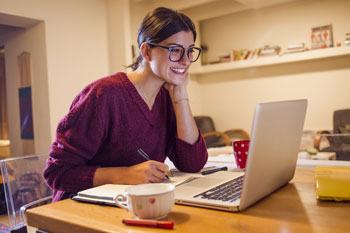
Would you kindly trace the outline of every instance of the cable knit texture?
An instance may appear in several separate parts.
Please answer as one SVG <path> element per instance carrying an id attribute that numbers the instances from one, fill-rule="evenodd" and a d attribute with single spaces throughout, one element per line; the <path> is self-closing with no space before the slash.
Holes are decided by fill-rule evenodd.
<path id="1" fill-rule="evenodd" d="M 97 167 L 131 166 L 146 161 L 137 152 L 137 148 L 142 148 L 154 160 L 164 162 L 167 155 L 177 168 L 185 172 L 197 172 L 203 167 L 207 160 L 207 152 L 204 140 L 200 134 L 198 141 L 194 144 L 190 144 L 177 137 L 175 114 L 168 91 L 163 86 L 157 96 L 152 110 L 150 110 L 124 72 L 113 75 L 95 81 L 82 90 L 73 101 L 69 112 L 58 124 L 55 140 L 52 145 L 44 175 L 48 184 L 54 191 L 53 201 L 64 199 L 77 192 L 93 187 L 93 177 Z"/>

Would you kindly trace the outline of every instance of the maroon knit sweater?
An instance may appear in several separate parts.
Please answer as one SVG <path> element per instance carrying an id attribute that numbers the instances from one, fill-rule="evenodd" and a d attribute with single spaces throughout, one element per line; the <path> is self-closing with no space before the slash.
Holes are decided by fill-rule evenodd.
<path id="1" fill-rule="evenodd" d="M 93 82 L 81 91 L 74 100 L 67 115 L 59 122 L 56 134 L 56 139 L 51 146 L 50 157 L 47 162 L 47 166 L 43 173 L 48 184 L 54 191 L 53 201 L 64 199 L 79 191 L 93 187 L 93 178 L 95 171 L 98 167 L 131 166 L 146 161 L 137 152 L 137 148 L 142 148 L 154 160 L 164 162 L 167 155 L 178 169 L 187 172 L 198 172 L 205 164 L 208 156 L 204 140 L 201 135 L 195 144 L 189 144 L 177 137 L 176 122 L 174 111 L 168 91 L 163 86 L 157 96 L 152 110 L 150 110 L 124 72 L 118 73 Z"/>

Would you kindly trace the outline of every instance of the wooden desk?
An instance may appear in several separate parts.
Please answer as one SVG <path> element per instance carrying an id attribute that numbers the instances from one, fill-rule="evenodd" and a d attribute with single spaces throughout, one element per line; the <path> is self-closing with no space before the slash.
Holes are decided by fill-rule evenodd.
<path id="1" fill-rule="evenodd" d="M 151 228 L 132 226 L 125 226 L 121 221 L 125 218 L 133 216 L 125 210 L 114 207 L 101 206 L 92 204 L 80 203 L 70 200 L 65 200 L 55 203 L 42 206 L 28 210 L 26 214 L 27 216 L 28 225 L 53 233 L 57 232 L 61 233 L 72 232 L 76 233 L 105 232 L 197 232 L 205 233 L 206 232 L 215 232 L 219 233 L 234 232 L 305 232 L 309 233 L 316 232 L 349 232 L 350 228 L 350 202 L 320 202 L 315 199 L 314 181 L 313 176 L 314 172 L 314 168 L 304 168 L 298 167 L 295 177 L 291 182 L 272 194 L 241 213 L 234 213 L 179 205 L 175 205 L 172 211 L 169 215 L 166 220 L 173 220 L 175 225 L 173 230 Z"/>

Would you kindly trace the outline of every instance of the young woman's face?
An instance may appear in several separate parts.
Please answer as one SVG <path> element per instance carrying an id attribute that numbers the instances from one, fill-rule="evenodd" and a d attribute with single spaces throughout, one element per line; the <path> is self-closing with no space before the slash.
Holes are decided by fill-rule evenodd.
<path id="1" fill-rule="evenodd" d="M 154 74 L 167 83 L 175 85 L 179 85 L 183 84 L 187 75 L 189 68 L 191 64 L 187 55 L 187 49 L 188 49 L 194 46 L 194 39 L 192 31 L 181 31 L 158 43 L 161 45 L 169 47 L 176 46 L 180 45 L 186 49 L 185 53 L 181 60 L 174 62 L 169 59 L 169 50 L 164 48 L 159 47 L 155 47 L 151 48 L 151 58 L 150 65 L 152 70 Z"/>

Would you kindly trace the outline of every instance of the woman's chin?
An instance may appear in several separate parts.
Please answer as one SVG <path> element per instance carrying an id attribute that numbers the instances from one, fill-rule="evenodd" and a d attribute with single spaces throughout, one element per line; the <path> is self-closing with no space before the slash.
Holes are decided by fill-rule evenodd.
<path id="1" fill-rule="evenodd" d="M 172 79 L 169 83 L 171 85 L 173 85 L 178 86 L 183 84 L 184 83 L 184 79 L 179 80 L 181 79 L 174 79 L 176 80 Z"/>
<path id="2" fill-rule="evenodd" d="M 171 82 L 175 85 L 180 85 L 184 83 L 186 78 L 186 76 L 184 75 L 175 75 L 170 78 Z"/>

